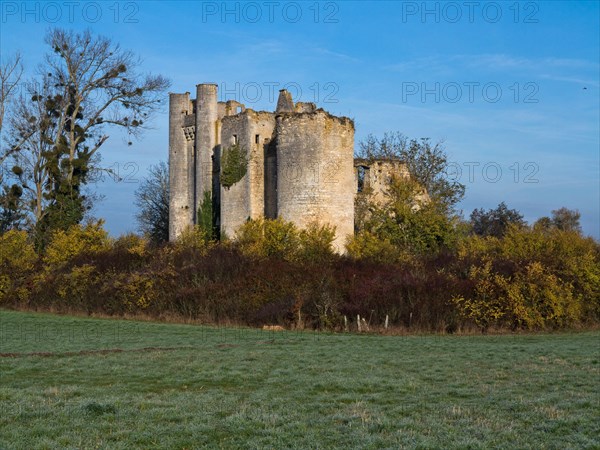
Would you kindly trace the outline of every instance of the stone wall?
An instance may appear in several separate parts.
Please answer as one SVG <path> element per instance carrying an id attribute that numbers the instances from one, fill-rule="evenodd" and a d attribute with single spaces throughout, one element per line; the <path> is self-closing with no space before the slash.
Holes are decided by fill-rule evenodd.
<path id="1" fill-rule="evenodd" d="M 193 222 L 194 200 L 190 187 L 194 187 L 193 172 L 193 156 L 190 152 L 186 135 L 186 129 L 188 137 L 192 130 L 185 126 L 185 118 L 191 113 L 190 108 L 189 92 L 184 94 L 170 94 L 169 115 L 169 169 L 170 189 L 169 212 L 169 237 L 171 241 Z"/>
<path id="2" fill-rule="evenodd" d="M 354 233 L 354 202 L 355 186 L 353 149 L 354 137 L 354 124 L 350 119 L 335 117 L 321 109 L 311 113 L 281 114 L 277 116 L 277 214 L 284 219 L 295 223 L 302 228 L 313 222 L 336 226 L 336 236 L 334 244 L 337 251 L 343 252 L 346 239 Z"/>
<path id="3" fill-rule="evenodd" d="M 189 94 L 170 94 L 169 158 L 170 166 L 170 239 L 174 239 L 185 227 L 196 223 L 196 212 L 205 192 L 211 190 L 213 197 L 214 222 L 225 235 L 233 237 L 236 231 L 247 219 L 280 217 L 302 228 L 313 222 L 332 225 L 336 228 L 335 249 L 343 253 L 346 239 L 354 233 L 354 205 L 358 182 L 357 167 L 362 166 L 365 171 L 365 185 L 377 201 L 382 201 L 392 174 L 409 177 L 405 165 L 397 160 L 378 160 L 374 161 L 354 160 L 354 123 L 348 118 L 334 116 L 310 103 L 294 103 L 289 92 L 281 90 L 275 113 L 254 111 L 235 101 L 217 102 L 217 85 L 201 84 L 197 86 L 196 100 L 190 100 Z M 246 152 L 247 166 L 245 175 L 229 187 L 223 187 L 220 178 L 223 150 L 237 143 Z"/>
<path id="4" fill-rule="evenodd" d="M 356 158 L 354 162 L 355 170 L 355 190 L 358 190 L 358 171 L 362 168 L 364 172 L 363 193 L 368 193 L 373 201 L 380 203 L 384 200 L 386 191 L 393 176 L 397 176 L 407 179 L 409 178 L 409 173 L 405 164 L 401 161 L 397 159 L 383 159 L 369 160 Z"/>
<path id="5" fill-rule="evenodd" d="M 265 159 L 268 148 L 273 136 L 276 122 L 274 114 L 267 112 L 255 112 L 251 110 L 245 110 L 248 117 L 248 128 L 250 144 L 248 148 L 248 173 L 249 217 L 255 219 L 265 215 Z"/>
<path id="6" fill-rule="evenodd" d="M 263 112 L 256 112 L 248 108 L 243 113 L 233 116 L 227 116 L 222 119 L 221 137 L 223 150 L 237 143 L 246 153 L 247 171 L 243 178 L 230 187 L 221 187 L 221 209 L 221 231 L 231 237 L 240 226 L 249 218 L 255 219 L 265 215 L 265 156 L 275 128 L 275 119 L 273 113 Z"/>
<path id="7" fill-rule="evenodd" d="M 248 171 L 237 183 L 228 187 L 220 186 L 220 223 L 221 233 L 226 235 L 230 238 L 234 236 L 236 230 L 246 221 L 250 214 L 249 205 L 248 180 Z M 221 122 L 221 164 L 223 164 L 223 152 L 236 144 L 247 153 L 251 143 L 249 139 L 249 123 L 247 114 L 240 114 L 232 116 L 225 116 Z"/>

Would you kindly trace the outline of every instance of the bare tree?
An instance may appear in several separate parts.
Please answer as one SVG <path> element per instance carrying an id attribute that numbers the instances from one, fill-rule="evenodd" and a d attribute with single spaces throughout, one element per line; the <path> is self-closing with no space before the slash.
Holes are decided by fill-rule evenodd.
<path id="1" fill-rule="evenodd" d="M 11 152 L 4 150 L 2 146 L 1 133 L 3 128 L 4 118 L 12 103 L 13 98 L 23 74 L 22 56 L 18 53 L 11 57 L 0 63 L 0 150 L 0 168 L 5 160 L 10 156 Z M 3 180 L 3 170 L 0 169 L 0 184 Z"/>
<path id="2" fill-rule="evenodd" d="M 66 179 L 71 182 L 76 175 L 76 166 L 75 161 L 83 155 L 91 157 L 106 141 L 109 137 L 106 133 L 107 126 L 114 126 L 126 129 L 130 134 L 136 136 L 144 128 L 148 116 L 159 108 L 164 93 L 170 82 L 162 76 L 142 75 L 135 72 L 142 62 L 130 52 L 125 51 L 105 37 L 93 37 L 89 30 L 80 34 L 55 28 L 46 35 L 46 42 L 54 52 L 47 55 L 45 67 L 55 83 L 56 93 L 50 106 L 56 116 L 58 129 L 62 131 L 55 136 L 54 145 L 65 153 L 68 162 L 66 169 Z"/>
<path id="3" fill-rule="evenodd" d="M 136 217 L 141 231 L 150 238 L 150 240 L 156 243 L 160 243 L 168 241 L 169 233 L 169 172 L 168 165 L 163 161 L 155 165 L 150 167 L 148 173 L 148 177 L 143 180 L 135 193 L 136 201 L 136 205 L 139 209 L 138 213 Z"/>
<path id="4" fill-rule="evenodd" d="M 0 132 L 2 129 L 3 121 L 7 107 L 18 86 L 18 85 L 23 73 L 23 68 L 21 56 L 18 52 L 15 56 L 6 60 L 0 64 Z"/>
<path id="5" fill-rule="evenodd" d="M 9 148 L 3 153 L 12 155 L 15 164 L 13 171 L 26 193 L 34 222 L 38 225 L 43 221 L 42 229 L 61 228 L 79 222 L 90 202 L 82 193 L 82 188 L 88 184 L 90 173 L 98 169 L 99 150 L 109 137 L 108 132 L 112 127 L 126 130 L 130 137 L 136 137 L 142 133 L 153 113 L 162 107 L 164 94 L 170 82 L 162 76 L 145 75 L 138 72 L 141 62 L 133 53 L 123 50 L 109 39 L 101 36 L 94 36 L 88 31 L 80 33 L 58 29 L 48 31 L 46 42 L 51 48 L 39 70 L 39 77 L 19 100 L 10 121 Z"/>
<path id="6" fill-rule="evenodd" d="M 45 191 L 52 184 L 48 157 L 54 149 L 54 137 L 58 134 L 57 123 L 47 111 L 45 102 L 37 101 L 37 97 L 49 98 L 52 94 L 49 77 L 44 77 L 41 87 L 31 84 L 26 86 L 25 90 L 15 103 L 9 122 L 8 139 L 20 143 L 13 147 L 14 151 L 6 156 L 11 156 L 8 162 L 12 163 L 11 174 L 13 180 L 19 183 L 26 209 L 32 214 L 32 222 L 36 223 L 42 219 L 45 213 L 48 200 L 44 195 Z"/>

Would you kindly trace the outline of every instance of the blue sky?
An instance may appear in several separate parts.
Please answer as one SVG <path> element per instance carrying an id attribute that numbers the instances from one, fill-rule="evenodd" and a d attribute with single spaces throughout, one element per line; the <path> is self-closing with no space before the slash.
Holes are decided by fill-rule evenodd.
<path id="1" fill-rule="evenodd" d="M 172 92 L 194 92 L 196 83 L 213 82 L 220 86 L 221 99 L 236 99 L 255 109 L 274 110 L 272 93 L 285 86 L 301 101 L 316 101 L 320 107 L 355 119 L 357 143 L 370 133 L 380 135 L 387 131 L 399 131 L 412 138 L 428 137 L 435 141 L 443 140 L 457 177 L 468 187 L 461 207 L 467 216 L 476 207 L 491 208 L 504 201 L 531 221 L 563 206 L 581 211 L 584 232 L 600 238 L 600 2 L 553 1 L 549 2 L 285 2 L 18 2 L 2 1 L 0 47 L 3 57 L 20 50 L 31 73 L 47 51 L 42 39 L 46 30 L 53 26 L 93 31 L 109 37 L 142 57 L 144 71 L 163 74 L 172 80 Z M 135 230 L 133 194 L 149 165 L 168 158 L 167 114 L 159 114 L 143 138 L 129 148 L 119 134 L 114 132 L 102 151 L 104 164 L 120 171 L 126 181 L 107 180 L 96 187 L 105 197 L 93 213 L 104 218 L 112 235 Z"/>

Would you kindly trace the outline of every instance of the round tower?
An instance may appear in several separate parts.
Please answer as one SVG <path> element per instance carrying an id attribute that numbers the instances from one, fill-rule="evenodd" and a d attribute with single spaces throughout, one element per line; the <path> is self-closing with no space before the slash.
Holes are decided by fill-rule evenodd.
<path id="1" fill-rule="evenodd" d="M 204 193 L 213 189 L 213 156 L 216 146 L 219 144 L 217 86 L 216 84 L 198 84 L 196 88 L 196 133 L 195 137 L 196 163 L 196 175 L 195 194 L 197 206 L 203 201 Z"/>
<path id="2" fill-rule="evenodd" d="M 169 209 L 169 239 L 174 240 L 188 226 L 193 223 L 193 214 L 194 206 L 189 187 L 194 182 L 190 177 L 193 161 L 192 156 L 189 151 L 184 131 L 184 121 L 189 112 L 190 104 L 189 93 L 180 94 L 170 93 L 169 98 L 169 186 L 170 190 Z"/>
<path id="3" fill-rule="evenodd" d="M 277 215 L 303 228 L 312 222 L 336 226 L 336 235 L 334 246 L 336 251 L 344 253 L 346 240 L 354 231 L 354 125 L 351 119 L 343 117 L 335 117 L 322 110 L 313 112 L 289 114 L 278 114 L 277 122 Z"/>

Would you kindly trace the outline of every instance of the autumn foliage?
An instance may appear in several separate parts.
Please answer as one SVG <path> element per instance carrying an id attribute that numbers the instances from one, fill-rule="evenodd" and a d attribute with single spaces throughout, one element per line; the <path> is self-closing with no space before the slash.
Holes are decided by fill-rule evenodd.
<path id="1" fill-rule="evenodd" d="M 200 229 L 190 229 L 176 242 L 156 247 L 135 234 L 111 240 L 99 221 L 77 226 L 53 234 L 44 254 L 37 255 L 25 232 L 9 231 L 0 236 L 0 307 L 121 316 L 142 315 L 155 318 L 218 324 L 231 323 L 255 326 L 277 324 L 292 328 L 355 329 L 357 314 L 364 318 L 372 329 L 382 328 L 387 315 L 390 326 L 397 329 L 443 332 L 498 329 L 513 330 L 559 329 L 586 326 L 600 322 L 600 247 L 594 239 L 582 237 L 578 232 L 538 227 L 510 227 L 503 237 L 465 236 L 453 246 L 430 254 L 397 252 L 393 242 L 382 242 L 367 233 L 361 234 L 360 252 L 350 250 L 354 257 L 337 255 L 330 250 L 335 230 L 315 225 L 300 231 L 291 222 L 262 220 L 247 222 L 231 242 L 216 244 Z"/>

